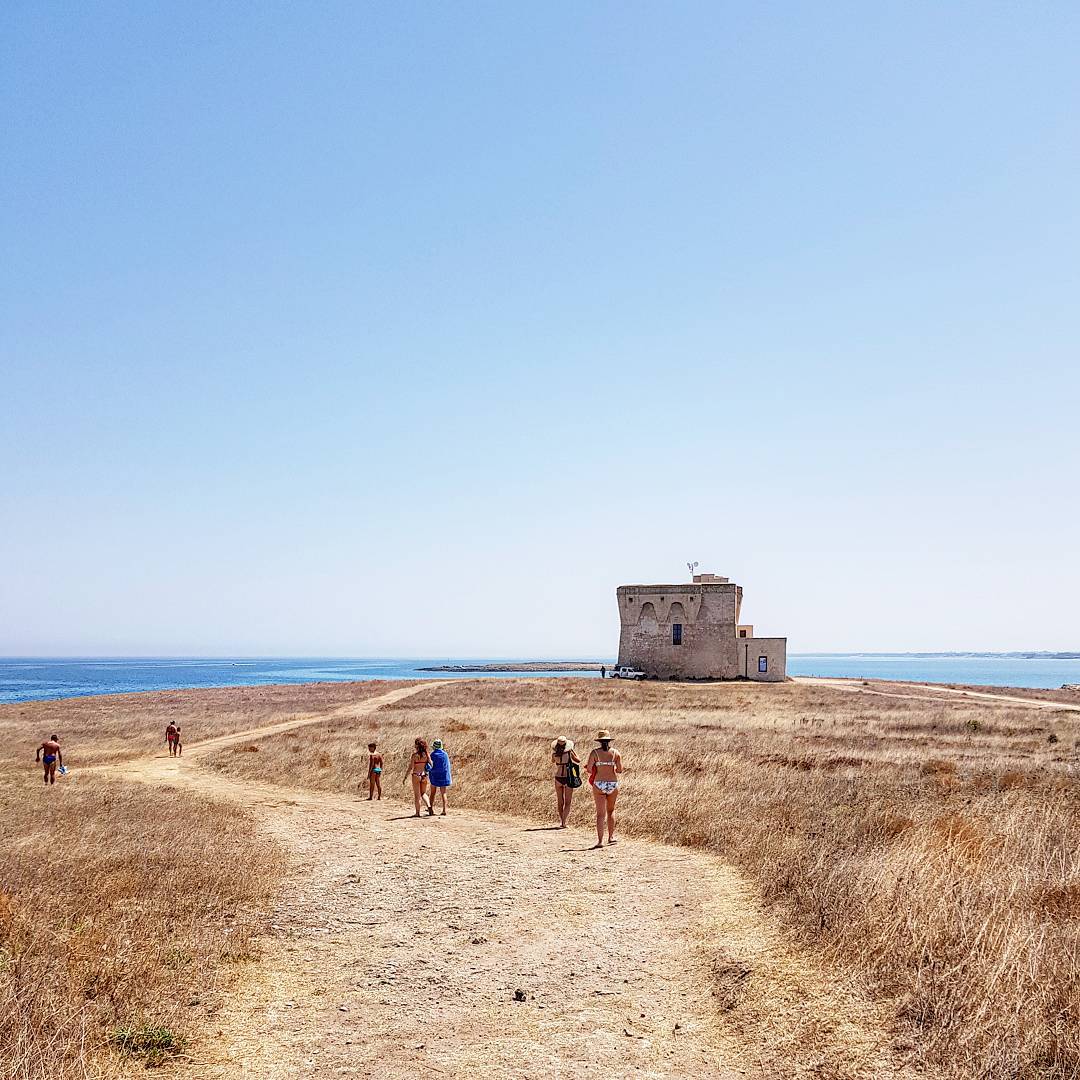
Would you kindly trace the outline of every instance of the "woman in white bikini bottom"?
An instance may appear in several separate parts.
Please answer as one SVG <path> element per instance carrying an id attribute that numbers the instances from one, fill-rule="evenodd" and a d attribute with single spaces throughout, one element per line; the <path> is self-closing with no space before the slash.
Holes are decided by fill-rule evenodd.
<path id="1" fill-rule="evenodd" d="M 599 746 L 591 751 L 587 766 L 592 786 L 596 808 L 597 848 L 602 847 L 606 831 L 609 845 L 617 842 L 615 838 L 615 806 L 618 795 L 619 777 L 623 771 L 621 753 L 612 746 L 612 738 L 608 731 L 602 730 L 597 733 L 596 740 Z"/>

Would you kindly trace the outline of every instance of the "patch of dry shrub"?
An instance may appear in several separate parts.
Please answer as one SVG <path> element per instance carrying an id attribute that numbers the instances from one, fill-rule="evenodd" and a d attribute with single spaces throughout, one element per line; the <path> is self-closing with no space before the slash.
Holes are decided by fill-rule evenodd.
<path id="1" fill-rule="evenodd" d="M 1080 920 L 1080 880 L 1061 884 L 1039 886 L 1033 890 L 1033 906 L 1040 912 L 1050 918 L 1073 920 Z"/>
<path id="2" fill-rule="evenodd" d="M 956 775 L 957 769 L 955 762 L 936 759 L 926 760 L 921 766 L 920 771 L 925 775 L 935 777 L 951 777 Z"/>

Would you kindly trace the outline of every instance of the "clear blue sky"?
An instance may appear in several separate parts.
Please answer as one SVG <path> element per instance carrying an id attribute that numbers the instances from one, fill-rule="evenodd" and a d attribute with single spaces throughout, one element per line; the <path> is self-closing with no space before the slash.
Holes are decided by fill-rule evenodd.
<path id="1" fill-rule="evenodd" d="M 0 654 L 608 655 L 617 643 L 616 584 L 684 579 L 687 558 L 744 584 L 746 617 L 796 650 L 1080 647 L 1080 64 L 1080 9 L 1074 3 L 715 3 L 49 4 L 13 1 L 0 11 L 0 219 L 4 240 L 0 334 Z"/>

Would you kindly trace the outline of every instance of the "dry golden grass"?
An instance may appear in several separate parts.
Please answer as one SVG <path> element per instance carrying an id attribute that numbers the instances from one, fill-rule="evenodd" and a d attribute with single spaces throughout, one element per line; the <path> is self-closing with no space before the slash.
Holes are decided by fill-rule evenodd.
<path id="1" fill-rule="evenodd" d="M 1075 1078 L 1080 1072 L 1080 809 L 1076 789 L 1080 714 L 958 698 L 937 703 L 853 694 L 810 685 L 682 685 L 547 679 L 470 681 L 446 684 L 381 710 L 358 725 L 332 723 L 258 741 L 258 753 L 221 752 L 212 764 L 229 772 L 327 790 L 354 790 L 365 781 L 367 740 L 374 735 L 388 761 L 383 788 L 391 798 L 407 797 L 399 782 L 413 736 L 444 737 L 455 766 L 451 803 L 551 820 L 555 814 L 548 762 L 549 740 L 563 733 L 587 746 L 597 725 L 614 729 L 627 766 L 619 825 L 624 833 L 709 849 L 744 869 L 774 913 L 832 960 L 860 973 L 872 994 L 895 1005 L 897 1031 L 918 1058 L 958 1078 Z M 593 810 L 587 790 L 575 800 L 574 820 L 586 825 Z"/>
<path id="2" fill-rule="evenodd" d="M 159 751 L 164 745 L 164 729 L 171 720 L 181 723 L 185 743 L 200 741 L 307 713 L 320 714 L 409 683 L 405 682 L 366 681 L 347 683 L 325 683 L 171 691 L 100 696 L 0 705 L 0 762 L 32 761 L 35 749 L 51 733 L 59 734 L 66 764 L 74 768 Z"/>
<path id="3" fill-rule="evenodd" d="M 222 964 L 250 957 L 261 914 L 282 867 L 274 847 L 254 843 L 250 820 L 237 810 L 170 789 L 125 786 L 88 775 L 44 789 L 36 771 L 0 772 L 0 813 L 5 841 L 0 846 L 0 1075 L 7 1080 L 78 1080 L 127 1076 L 180 1051 L 213 1007 Z"/>

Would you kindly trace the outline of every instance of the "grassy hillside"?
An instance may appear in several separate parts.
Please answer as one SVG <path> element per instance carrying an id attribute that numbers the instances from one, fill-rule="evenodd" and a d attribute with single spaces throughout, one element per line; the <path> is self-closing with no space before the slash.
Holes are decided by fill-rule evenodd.
<path id="1" fill-rule="evenodd" d="M 622 833 L 709 849 L 740 866 L 778 917 L 834 960 L 860 973 L 873 994 L 894 1004 L 898 1038 L 910 1042 L 912 1053 L 958 1077 L 1075 1077 L 1080 1069 L 1080 807 L 1076 792 L 1080 714 L 962 698 L 934 701 L 846 693 L 817 686 L 623 684 L 586 680 L 492 680 L 449 683 L 379 711 L 360 727 L 338 723 L 257 741 L 258 752 L 222 751 L 212 765 L 234 773 L 328 790 L 358 790 L 365 780 L 367 738 L 376 737 L 387 759 L 385 790 L 392 798 L 408 797 L 399 781 L 413 736 L 444 737 L 456 768 L 452 804 L 554 819 L 547 744 L 565 733 L 587 749 L 598 725 L 613 729 L 628 769 L 620 804 Z M 576 797 L 574 819 L 587 825 L 593 806 L 587 789 Z"/>
<path id="2" fill-rule="evenodd" d="M 348 683 L 327 683 L 200 689 L 98 696 L 0 705 L 0 764 L 33 761 L 35 748 L 53 732 L 60 737 L 66 764 L 73 768 L 160 752 L 164 745 L 164 730 L 171 720 L 181 725 L 185 742 L 199 741 L 304 714 L 319 715 L 411 683 L 404 681 L 364 681 Z"/>

